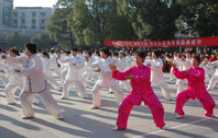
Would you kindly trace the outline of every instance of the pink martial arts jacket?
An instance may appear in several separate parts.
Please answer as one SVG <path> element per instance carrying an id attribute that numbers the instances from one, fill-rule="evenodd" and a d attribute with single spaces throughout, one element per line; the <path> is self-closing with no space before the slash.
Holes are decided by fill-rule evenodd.
<path id="1" fill-rule="evenodd" d="M 113 71 L 112 74 L 113 78 L 117 79 L 118 80 L 128 80 L 129 77 L 131 77 L 130 81 L 131 83 L 132 89 L 129 95 L 133 96 L 132 97 L 132 103 L 136 105 L 140 105 L 142 100 L 147 98 L 150 94 L 153 94 L 153 91 L 151 85 L 150 79 L 151 69 L 148 67 L 143 65 L 141 66 L 135 66 L 131 68 L 126 71 L 122 72 L 117 71 Z"/>
<path id="2" fill-rule="evenodd" d="M 174 68 L 173 67 L 172 72 L 177 78 L 181 79 L 189 81 L 188 82 L 188 88 L 184 91 L 189 91 L 189 93 L 192 99 L 196 99 L 195 98 L 203 96 L 203 95 L 208 92 L 207 91 L 206 89 L 204 79 L 205 81 L 205 72 L 203 68 L 197 67 L 191 67 L 191 68 L 185 71 L 180 71 L 176 68 Z"/>

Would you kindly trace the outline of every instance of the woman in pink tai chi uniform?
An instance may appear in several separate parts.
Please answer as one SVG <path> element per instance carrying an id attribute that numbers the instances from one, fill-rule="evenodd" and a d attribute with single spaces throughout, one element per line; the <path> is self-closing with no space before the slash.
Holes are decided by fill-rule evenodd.
<path id="1" fill-rule="evenodd" d="M 200 101 L 206 111 L 205 116 L 208 117 L 213 117 L 213 111 L 215 107 L 215 103 L 213 99 L 208 92 L 205 86 L 205 72 L 203 68 L 199 67 L 200 61 L 200 57 L 198 56 L 194 56 L 192 59 L 192 67 L 189 69 L 184 71 L 180 71 L 175 67 L 177 66 L 173 65 L 172 72 L 176 77 L 180 79 L 187 80 L 188 82 L 188 88 L 177 95 L 176 102 L 176 107 L 175 111 L 178 116 L 178 118 L 184 118 L 185 112 L 184 114 L 183 108 L 184 104 L 190 99 L 196 99 Z"/>
<path id="2" fill-rule="evenodd" d="M 112 71 L 112 75 L 114 79 L 121 80 L 130 80 L 132 89 L 128 95 L 126 96 L 122 102 L 119 107 L 118 116 L 115 130 L 125 130 L 127 127 L 128 118 L 131 111 L 134 105 L 140 105 L 142 101 L 146 105 L 147 105 L 151 112 L 155 123 L 157 127 L 162 129 L 165 125 L 164 118 L 164 109 L 161 103 L 157 97 L 154 93 L 152 88 L 151 86 L 150 77 L 151 71 L 150 67 L 143 65 L 144 61 L 146 54 L 146 53 L 142 51 L 138 51 L 137 53 L 136 51 L 135 59 L 136 65 L 123 72 L 118 71 L 115 65 L 110 65 L 110 67 Z"/>

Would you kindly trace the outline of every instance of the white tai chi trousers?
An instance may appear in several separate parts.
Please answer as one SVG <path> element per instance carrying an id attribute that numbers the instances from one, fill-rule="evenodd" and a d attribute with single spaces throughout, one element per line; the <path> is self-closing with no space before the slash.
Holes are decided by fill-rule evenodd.
<path id="1" fill-rule="evenodd" d="M 82 81 L 80 80 L 66 80 L 64 83 L 63 91 L 62 98 L 68 98 L 69 96 L 69 90 L 70 86 L 74 86 L 76 89 L 76 91 L 78 95 L 79 96 L 83 98 L 85 98 L 86 94 L 85 96 L 85 87 Z"/>
<path id="2" fill-rule="evenodd" d="M 162 79 L 157 82 L 152 82 L 152 86 L 155 86 L 160 88 L 161 92 L 161 93 L 166 100 L 171 100 L 172 99 L 171 92 L 172 94 L 172 89 L 170 89 L 167 83 Z"/>
<path id="3" fill-rule="evenodd" d="M 211 90 L 215 88 L 215 87 L 218 82 L 218 76 L 216 75 L 212 76 L 212 77 L 209 82 L 207 90 Z"/>
<path id="4" fill-rule="evenodd" d="M 5 88 L 5 91 L 6 97 L 8 104 L 16 103 L 15 102 L 15 93 L 17 89 L 22 89 L 23 84 L 22 80 L 20 80 L 16 82 L 13 80 L 14 81 L 9 81 L 9 84 L 8 82 Z"/>
<path id="5" fill-rule="evenodd" d="M 100 90 L 102 90 L 104 88 L 109 89 L 107 90 L 111 89 L 113 91 L 118 102 L 119 104 L 122 101 L 123 95 L 120 88 L 119 89 L 119 84 L 114 80 L 105 81 L 101 80 L 98 80 L 93 88 L 92 93 L 93 91 L 93 106 L 98 107 L 102 106 L 101 105 L 101 99 Z"/>
<path id="6" fill-rule="evenodd" d="M 30 117 L 35 115 L 34 114 L 32 106 L 32 101 L 35 95 L 39 95 L 39 96 L 45 107 L 47 111 L 55 117 L 58 118 L 62 118 L 63 116 L 61 111 L 60 111 L 57 103 L 49 92 L 49 88 L 44 89 L 46 90 L 37 93 L 33 93 L 25 91 L 21 94 L 21 104 L 23 112 L 26 117 Z"/>
<path id="7" fill-rule="evenodd" d="M 181 92 L 187 88 L 187 82 L 188 81 L 184 80 L 177 79 L 176 83 L 177 91 L 176 95 L 177 93 L 177 95 Z"/>
<path id="8" fill-rule="evenodd" d="M 50 87 L 50 91 L 52 89 L 58 89 L 59 85 L 57 81 L 53 78 L 50 76 L 46 75 L 46 79 L 49 87 Z M 38 103 L 39 105 L 41 101 L 40 100 L 40 96 L 38 95 L 37 94 L 33 100 L 33 103 L 37 105 Z"/>

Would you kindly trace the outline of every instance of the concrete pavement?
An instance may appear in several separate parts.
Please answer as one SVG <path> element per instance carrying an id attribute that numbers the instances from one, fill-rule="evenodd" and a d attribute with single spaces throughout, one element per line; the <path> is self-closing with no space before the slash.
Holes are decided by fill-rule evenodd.
<path id="1" fill-rule="evenodd" d="M 70 100 L 60 100 L 60 93 L 55 91 L 52 92 L 54 97 L 57 99 L 60 106 L 65 112 L 65 121 L 56 120 L 45 111 L 42 105 L 38 106 L 34 106 L 36 119 L 30 120 L 23 120 L 20 118 L 21 112 L 20 114 L 21 109 L 19 99 L 16 106 L 9 106 L 5 104 L 4 92 L 0 92 L 0 138 L 71 138 L 218 138 L 218 118 L 208 119 L 203 117 L 204 110 L 199 103 L 195 101 L 188 102 L 185 107 L 186 115 L 185 119 L 181 120 L 176 119 L 174 114 L 175 100 L 169 103 L 165 102 L 160 94 L 159 89 L 154 89 L 164 105 L 166 116 L 166 128 L 163 130 L 156 128 L 152 120 L 152 117 L 148 109 L 143 105 L 134 108 L 129 119 L 128 131 L 119 132 L 111 130 L 115 124 L 117 113 L 117 105 L 113 96 L 106 91 L 102 91 L 103 99 L 103 104 L 101 110 L 93 110 L 90 108 L 91 104 L 91 99 L 87 100 L 84 100 L 78 97 L 72 92 Z M 218 99 L 218 89 L 213 90 L 213 96 L 217 103 Z M 215 115 L 218 115 L 218 111 L 216 107 Z M 170 86 L 175 89 L 174 85 Z M 91 94 L 89 89 L 89 94 Z"/>

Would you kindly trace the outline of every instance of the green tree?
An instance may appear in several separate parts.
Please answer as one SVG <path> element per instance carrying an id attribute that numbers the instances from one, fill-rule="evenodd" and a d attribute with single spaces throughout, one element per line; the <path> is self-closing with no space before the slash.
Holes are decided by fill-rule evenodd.
<path id="1" fill-rule="evenodd" d="M 135 37 L 131 24 L 128 19 L 125 15 L 119 14 L 118 9 L 118 7 L 119 3 L 115 0 L 90 0 L 88 5 L 90 13 L 91 17 L 92 16 L 94 27 L 94 31 L 96 35 L 96 37 L 99 43 L 101 43 L 106 39 L 131 39 Z"/>
<path id="2" fill-rule="evenodd" d="M 75 37 L 76 43 L 78 45 L 86 45 L 86 43 L 87 43 L 89 45 L 91 44 L 89 43 L 86 42 L 91 42 L 90 41 L 86 41 L 85 43 L 85 37 L 89 37 L 90 39 L 90 36 L 84 36 L 87 35 L 94 35 L 94 33 L 92 33 L 92 20 L 90 15 L 89 14 L 88 8 L 85 0 L 75 0 L 75 2 L 71 11 L 69 15 L 68 16 L 68 21 L 70 28 L 70 29 L 73 33 Z M 95 36 L 91 37 L 94 38 L 94 37 Z"/>
<path id="3" fill-rule="evenodd" d="M 59 0 L 57 4 L 57 8 L 54 14 L 50 19 L 47 28 L 52 39 L 64 46 L 74 45 L 74 40 L 76 45 L 83 46 L 102 44 L 105 39 L 120 39 L 124 40 L 147 39 L 170 39 L 174 38 L 176 33 L 189 34 L 197 33 L 201 36 L 213 36 L 218 34 L 218 23 L 217 25 L 218 7 L 217 0 L 207 0 L 209 1 L 201 0 Z"/>
<path id="4" fill-rule="evenodd" d="M 138 39 L 166 39 L 173 38 L 176 31 L 175 21 L 178 17 L 180 13 L 180 7 L 176 5 L 170 6 L 169 6 L 168 2 L 167 2 L 160 0 L 137 0 L 139 1 L 131 0 L 116 0 L 120 3 L 118 8 L 119 13 L 128 16 L 134 30 L 134 33 L 137 35 Z"/>
<path id="5" fill-rule="evenodd" d="M 12 33 L 8 33 L 6 36 L 6 40 L 8 43 L 8 47 L 12 47 L 23 48 L 26 42 L 27 43 L 29 40 L 30 42 L 30 37 L 16 32 Z"/>
<path id="6" fill-rule="evenodd" d="M 75 0 L 58 0 L 56 4 L 56 7 L 61 8 L 71 8 L 74 3 Z"/>
<path id="7" fill-rule="evenodd" d="M 201 0 L 186 0 L 186 2 L 187 3 L 183 4 L 183 9 L 181 15 L 183 17 L 183 21 L 187 23 L 189 27 L 189 32 L 196 32 L 201 36 L 214 36 L 218 35 L 218 26 L 217 22 L 218 10 L 218 1 L 214 0 L 207 0 L 209 1 Z"/>
<path id="8" fill-rule="evenodd" d="M 73 47 L 74 45 L 74 38 L 72 34 L 73 34 L 69 28 L 67 20 L 68 20 L 68 16 L 71 10 L 70 8 L 57 8 L 52 16 L 49 18 L 48 22 L 47 27 L 46 27 L 50 37 L 51 37 L 51 39 L 58 43 L 63 47 Z"/>
<path id="9" fill-rule="evenodd" d="M 47 33 L 36 33 L 38 34 L 34 34 L 31 39 L 31 42 L 36 43 L 39 48 L 44 49 L 52 48 L 54 44 L 54 42 L 52 41 Z"/>

